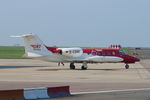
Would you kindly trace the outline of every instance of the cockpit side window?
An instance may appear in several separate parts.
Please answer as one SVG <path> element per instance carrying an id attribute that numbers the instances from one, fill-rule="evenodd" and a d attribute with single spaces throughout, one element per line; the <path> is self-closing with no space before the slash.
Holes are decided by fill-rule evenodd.
<path id="1" fill-rule="evenodd" d="M 125 55 L 127 54 L 122 50 L 119 50 L 120 54 Z"/>

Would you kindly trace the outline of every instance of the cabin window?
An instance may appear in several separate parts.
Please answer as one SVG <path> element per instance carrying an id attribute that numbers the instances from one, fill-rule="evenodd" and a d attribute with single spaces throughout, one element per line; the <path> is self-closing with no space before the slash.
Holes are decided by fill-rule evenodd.
<path id="1" fill-rule="evenodd" d="M 110 53 L 108 50 L 107 55 L 111 55 L 111 51 Z"/>
<path id="2" fill-rule="evenodd" d="M 70 49 L 69 53 L 71 54 L 72 52 Z"/>
<path id="3" fill-rule="evenodd" d="M 96 52 L 92 52 L 92 55 L 96 55 Z"/>
<path id="4" fill-rule="evenodd" d="M 103 51 L 102 54 L 105 55 L 107 54 Z"/>
<path id="5" fill-rule="evenodd" d="M 88 52 L 86 53 L 89 55 L 92 53 Z"/>
<path id="6" fill-rule="evenodd" d="M 97 55 L 101 55 L 101 51 L 100 53 L 98 50 Z"/>
<path id="7" fill-rule="evenodd" d="M 116 55 L 115 51 L 112 51 L 112 55 Z"/>

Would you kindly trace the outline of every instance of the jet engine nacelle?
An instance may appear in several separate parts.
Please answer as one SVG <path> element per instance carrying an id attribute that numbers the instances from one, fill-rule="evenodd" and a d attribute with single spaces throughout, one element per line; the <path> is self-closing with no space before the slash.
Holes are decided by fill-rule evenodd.
<path id="1" fill-rule="evenodd" d="M 82 55 L 83 54 L 83 50 L 80 48 L 58 48 L 59 51 L 60 49 L 60 54 L 64 56 L 70 57 L 74 57 L 72 58 L 77 57 L 78 57 Z"/>

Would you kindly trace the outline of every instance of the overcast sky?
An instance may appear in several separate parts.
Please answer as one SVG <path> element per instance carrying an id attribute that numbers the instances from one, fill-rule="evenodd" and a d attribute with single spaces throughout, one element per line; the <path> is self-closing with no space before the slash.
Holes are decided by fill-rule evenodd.
<path id="1" fill-rule="evenodd" d="M 14 35 L 32 33 L 36 34 L 43 40 L 46 45 L 51 46 L 73 46 L 106 47 L 112 44 L 121 44 L 122 46 L 126 46 L 130 47 L 135 46 L 146 47 L 150 47 L 150 0 L 0 0 L 0 45 L 7 45 L 22 44 L 21 39 L 10 38 L 9 35 Z"/>

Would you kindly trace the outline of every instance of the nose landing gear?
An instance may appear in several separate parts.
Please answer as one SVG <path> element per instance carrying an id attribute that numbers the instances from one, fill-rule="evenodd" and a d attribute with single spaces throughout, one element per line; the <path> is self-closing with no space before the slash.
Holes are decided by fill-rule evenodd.
<path id="1" fill-rule="evenodd" d="M 88 67 L 86 62 L 83 62 L 83 65 L 81 67 L 82 70 L 87 70 Z M 70 63 L 70 69 L 74 70 L 75 68 L 74 62 Z"/>
<path id="2" fill-rule="evenodd" d="M 126 69 L 129 69 L 129 65 L 127 63 L 125 66 Z"/>

